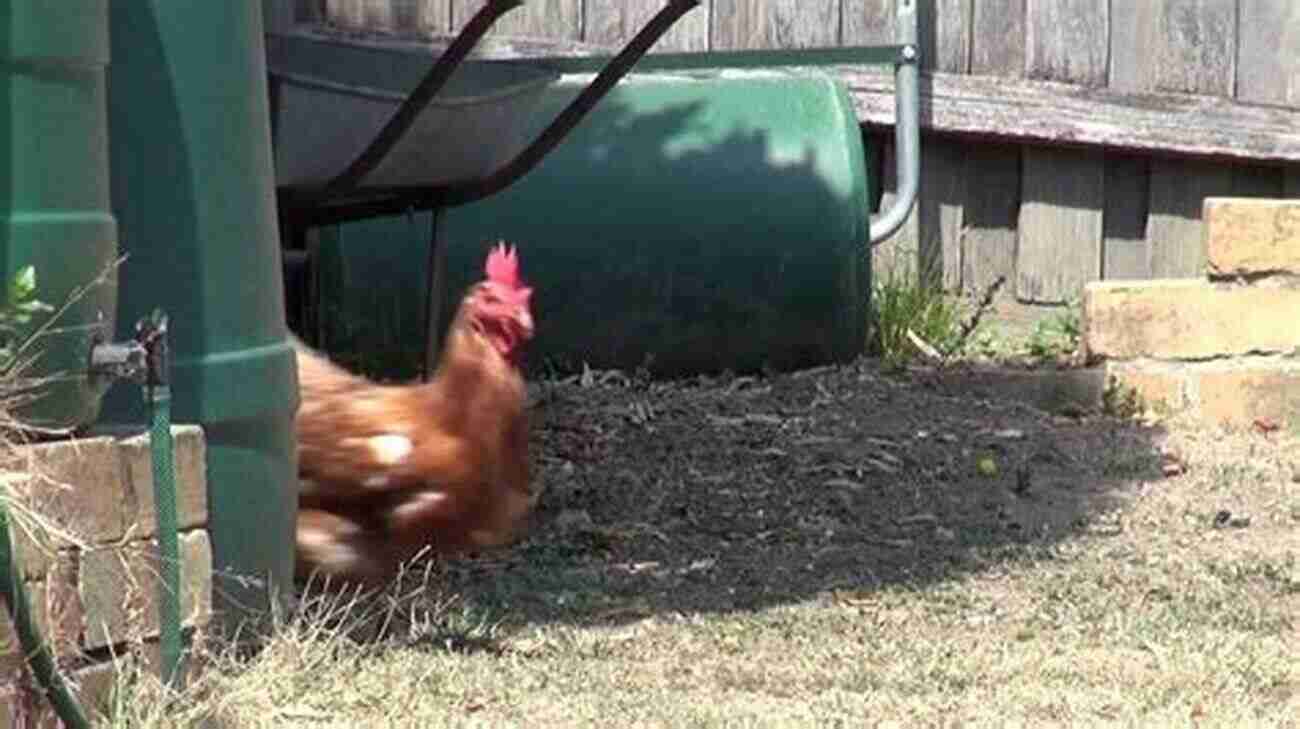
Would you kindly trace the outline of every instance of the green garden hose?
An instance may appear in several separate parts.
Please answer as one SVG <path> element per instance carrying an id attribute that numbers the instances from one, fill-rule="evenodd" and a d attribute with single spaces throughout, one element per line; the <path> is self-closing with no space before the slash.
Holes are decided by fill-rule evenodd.
<path id="1" fill-rule="evenodd" d="M 148 388 L 151 414 L 150 444 L 155 498 L 157 530 L 160 552 L 159 610 L 160 614 L 160 647 L 162 663 L 162 682 L 171 686 L 177 675 L 181 659 L 179 550 L 173 448 L 170 423 L 170 387 L 163 385 Z"/>
<path id="2" fill-rule="evenodd" d="M 10 534 L 7 505 L 0 498 L 0 584 L 0 588 L 26 659 L 34 675 L 44 690 L 62 723 L 71 729 L 87 729 L 90 725 L 82 709 L 56 668 L 51 651 L 39 632 L 35 624 L 22 577 L 17 568 L 14 550 Z"/>
<path id="3" fill-rule="evenodd" d="M 172 686 L 178 674 L 181 658 L 180 605 L 180 572 L 176 488 L 171 429 L 171 397 L 169 383 L 169 360 L 166 316 L 156 311 L 151 318 L 137 325 L 137 339 L 145 349 L 146 378 L 144 392 L 150 415 L 150 443 L 155 502 L 157 534 L 159 545 L 159 598 L 161 678 L 165 685 Z"/>
<path id="4" fill-rule="evenodd" d="M 159 550 L 159 589 L 161 678 L 165 685 L 173 686 L 181 668 L 180 581 L 177 506 L 171 422 L 170 365 L 167 343 L 167 319 L 159 310 L 137 324 L 137 336 L 134 342 L 122 344 L 102 344 L 92 348 L 91 373 L 116 379 L 142 378 L 145 401 L 150 413 L 150 445 Z M 82 708 L 57 670 L 50 649 L 36 628 L 22 576 L 19 572 L 10 532 L 7 505 L 0 497 L 0 594 L 5 602 L 29 666 L 48 697 L 63 725 L 72 729 L 87 729 L 90 725 Z"/>

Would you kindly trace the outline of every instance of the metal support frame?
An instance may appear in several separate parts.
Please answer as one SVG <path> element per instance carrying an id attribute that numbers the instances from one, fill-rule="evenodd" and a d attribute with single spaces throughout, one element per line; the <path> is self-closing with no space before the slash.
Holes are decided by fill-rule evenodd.
<path id="1" fill-rule="evenodd" d="M 523 0 L 490 0 L 480 8 L 433 65 L 420 82 L 376 136 L 347 169 L 326 184 L 324 191 L 325 197 L 353 190 L 361 180 L 384 160 L 394 146 L 406 133 L 419 115 L 450 79 L 455 71 L 496 22 L 508 12 L 523 5 Z"/>
<path id="2" fill-rule="evenodd" d="M 317 190 L 281 191 L 279 205 L 284 225 L 296 239 L 307 226 L 326 224 L 317 214 L 333 209 L 333 223 L 417 210 L 433 210 L 428 253 L 428 289 L 426 296 L 423 378 L 430 378 L 439 349 L 438 324 L 445 277 L 445 251 L 440 232 L 441 210 L 482 199 L 503 190 L 536 167 L 645 54 L 685 13 L 699 5 L 701 0 L 670 0 L 617 55 L 606 61 L 595 79 L 526 147 L 509 162 L 485 177 L 444 185 L 390 190 L 370 188 L 356 193 L 357 184 L 381 162 L 494 23 L 511 10 L 523 5 L 523 0 L 490 0 L 467 24 L 375 138 L 344 172 Z"/>
<path id="3" fill-rule="evenodd" d="M 423 210 L 433 211 L 428 252 L 428 288 L 425 305 L 426 334 L 423 378 L 430 378 L 439 348 L 437 332 L 445 279 L 445 244 L 440 235 L 442 210 L 478 201 L 504 190 L 537 166 L 635 65 L 646 71 L 685 71 L 724 68 L 800 67 L 892 63 L 895 69 L 895 142 L 898 189 L 890 208 L 870 220 L 868 247 L 878 245 L 898 231 L 915 205 L 919 190 L 920 154 L 919 113 L 919 57 L 916 0 L 898 0 L 896 16 L 896 45 L 824 48 L 783 51 L 760 50 L 658 54 L 642 60 L 644 55 L 682 15 L 699 5 L 700 0 L 671 0 L 617 55 L 528 59 L 527 63 L 570 74 L 598 72 L 594 80 L 527 146 L 506 164 L 482 178 L 416 188 L 357 188 L 363 177 L 378 166 L 491 26 L 508 12 L 523 5 L 523 0 L 489 0 L 464 28 L 382 130 L 346 170 L 317 190 L 280 190 L 280 216 L 289 238 L 299 239 L 306 228 Z M 520 63 L 519 59 L 478 61 L 485 63 Z"/>
<path id="4" fill-rule="evenodd" d="M 427 254 L 427 281 L 425 295 L 425 337 L 421 377 L 426 382 L 431 379 L 440 351 L 441 341 L 439 330 L 446 275 L 446 245 L 442 230 L 441 222 L 443 215 L 442 209 L 436 208 L 431 211 L 430 238 Z"/>
<path id="5" fill-rule="evenodd" d="M 463 60 L 470 49 L 502 15 L 524 4 L 522 0 L 503 0 L 488 3 L 474 16 L 364 152 L 341 174 L 319 189 L 281 190 L 282 212 L 289 212 L 297 224 L 322 225 L 412 211 L 459 206 L 478 201 L 505 189 L 536 167 L 644 56 L 651 47 L 687 12 L 699 5 L 701 0 L 670 0 L 615 57 L 596 56 L 578 59 L 527 59 L 527 63 L 547 68 L 566 61 L 582 61 L 584 71 L 600 70 L 595 79 L 526 147 L 502 167 L 481 178 L 420 187 L 388 187 L 370 186 L 361 191 L 355 190 L 362 177 L 378 165 Z M 477 61 L 481 63 L 521 64 L 519 59 Z M 459 58 L 450 58 L 456 50 Z"/>

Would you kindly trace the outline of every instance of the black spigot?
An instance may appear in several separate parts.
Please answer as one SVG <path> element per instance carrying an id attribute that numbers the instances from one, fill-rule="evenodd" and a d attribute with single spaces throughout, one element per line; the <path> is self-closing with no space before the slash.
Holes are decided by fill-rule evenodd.
<path id="1" fill-rule="evenodd" d="M 123 342 L 99 342 L 91 346 L 89 372 L 92 377 L 107 379 L 111 381 L 127 380 L 150 387 L 165 386 L 169 383 L 169 350 L 167 344 L 167 317 L 158 309 L 153 314 L 136 322 L 134 339 Z"/>
<path id="2" fill-rule="evenodd" d="M 144 384 L 149 387 L 164 387 L 169 385 L 170 361 L 170 354 L 167 342 L 168 320 L 165 314 L 160 310 L 156 309 L 151 316 L 136 322 L 136 343 L 144 350 Z"/>
<path id="3" fill-rule="evenodd" d="M 145 375 L 147 352 L 136 340 L 126 342 L 101 342 L 91 346 L 89 371 L 92 378 L 114 381 L 127 380 L 142 383 Z"/>

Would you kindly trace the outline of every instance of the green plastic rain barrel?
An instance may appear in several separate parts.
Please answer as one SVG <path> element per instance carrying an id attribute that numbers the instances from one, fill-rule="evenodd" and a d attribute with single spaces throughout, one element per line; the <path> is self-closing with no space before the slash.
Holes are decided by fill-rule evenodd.
<path id="1" fill-rule="evenodd" d="M 465 287 L 480 277 L 487 244 L 502 237 L 519 245 L 525 276 L 534 283 L 538 334 L 529 351 L 529 363 L 627 369 L 645 366 L 664 376 L 716 371 L 784 370 L 850 359 L 863 350 L 869 286 L 867 164 L 861 131 L 845 88 L 827 75 L 733 71 L 708 74 L 636 74 L 621 82 L 538 168 L 498 196 L 447 212 L 445 223 L 449 251 L 446 323 Z M 322 346 L 363 369 L 401 377 L 415 374 L 420 357 L 427 215 L 347 224 L 323 231 L 321 271 Z M 589 81 L 589 77 L 566 77 L 549 92 L 532 125 L 534 135 Z"/>
<path id="2" fill-rule="evenodd" d="M 63 313 L 42 312 L 14 333 L 18 341 L 44 330 L 24 355 L 38 357 L 26 374 L 45 383 L 32 393 L 40 398 L 16 413 L 24 422 L 41 427 L 66 428 L 88 424 L 98 416 L 105 383 L 93 383 L 85 376 L 91 343 L 96 335 L 111 336 L 115 313 L 116 281 L 102 276 L 117 257 L 117 227 L 110 211 L 105 71 L 109 61 L 108 0 L 81 0 L 53 3 L 42 0 L 13 0 L 0 6 L 0 41 L 4 42 L 0 123 L 0 202 L 3 221 L 0 227 L 0 276 L 7 287 L 26 266 L 35 269 L 36 299 Z"/>
<path id="3" fill-rule="evenodd" d="M 158 306 L 169 315 L 173 361 L 173 420 L 202 424 L 206 435 L 209 526 L 215 572 L 213 583 L 214 607 L 225 612 L 226 627 L 265 613 L 271 595 L 286 596 L 291 585 L 296 464 L 293 424 L 298 402 L 296 364 L 287 336 L 273 184 L 261 11 L 257 3 L 156 0 L 113 0 L 110 11 L 113 59 L 108 81 L 113 208 L 120 226 L 122 246 L 130 257 L 121 269 L 117 336 L 128 338 L 132 324 Z M 105 403 L 106 416 L 116 422 L 143 423 L 145 416 L 137 389 L 116 387 Z"/>

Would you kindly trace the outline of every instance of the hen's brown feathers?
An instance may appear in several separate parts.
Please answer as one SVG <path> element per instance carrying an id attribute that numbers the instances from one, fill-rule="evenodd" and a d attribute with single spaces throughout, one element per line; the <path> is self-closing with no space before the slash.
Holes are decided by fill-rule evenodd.
<path id="1" fill-rule="evenodd" d="M 470 307 L 478 288 L 467 296 L 449 330 L 439 367 L 428 384 L 380 385 L 349 373 L 296 341 L 302 399 L 296 424 L 301 482 L 298 551 L 300 574 L 318 570 L 344 578 L 373 582 L 378 574 L 389 575 L 399 561 L 428 545 L 443 553 L 499 545 L 511 541 L 524 524 L 531 505 L 525 382 L 513 359 L 518 353 L 494 337 L 494 329 L 475 319 Z M 525 327 L 514 332 L 522 341 L 531 336 L 531 319 L 525 310 Z"/>
<path id="2" fill-rule="evenodd" d="M 321 566 L 329 566 L 322 571 L 327 575 L 365 583 L 380 582 L 392 573 L 393 565 L 403 559 L 394 544 L 376 529 L 339 513 L 316 509 L 300 508 L 297 519 L 296 534 L 297 551 L 296 572 L 297 579 L 306 579 Z"/>

